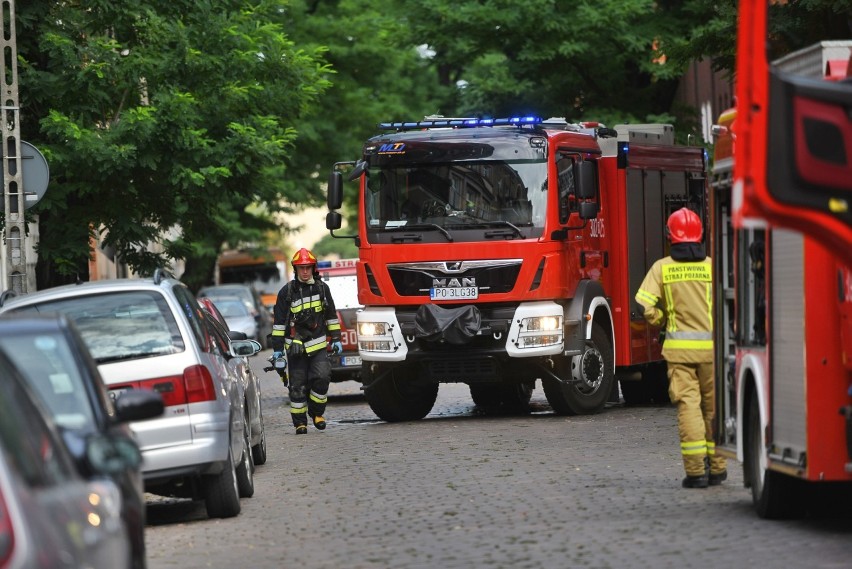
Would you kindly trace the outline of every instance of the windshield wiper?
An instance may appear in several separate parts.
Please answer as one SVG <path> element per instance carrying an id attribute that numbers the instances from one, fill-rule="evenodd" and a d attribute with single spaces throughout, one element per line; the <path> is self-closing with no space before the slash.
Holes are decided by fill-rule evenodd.
<path id="1" fill-rule="evenodd" d="M 516 237 L 523 238 L 524 235 L 520 228 L 508 221 L 502 220 L 496 220 L 486 221 L 484 220 L 471 223 L 465 223 L 464 227 L 488 227 L 499 226 L 511 229 L 511 235 Z M 502 232 L 497 231 L 493 232 L 486 232 L 486 237 L 504 236 L 508 234 Z"/>
<path id="2" fill-rule="evenodd" d="M 418 224 L 389 227 L 384 228 L 387 231 L 412 230 L 420 230 L 433 229 L 437 230 L 443 234 L 449 242 L 454 242 L 453 238 L 448 231 L 439 225 L 432 223 L 420 223 Z"/>

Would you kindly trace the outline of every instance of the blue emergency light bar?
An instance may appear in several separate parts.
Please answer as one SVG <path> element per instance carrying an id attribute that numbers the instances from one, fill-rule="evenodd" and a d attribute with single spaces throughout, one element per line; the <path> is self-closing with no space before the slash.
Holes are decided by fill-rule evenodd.
<path id="1" fill-rule="evenodd" d="M 411 122 L 391 122 L 381 123 L 377 125 L 380 130 L 412 130 L 432 128 L 469 128 L 487 126 L 526 126 L 542 124 L 543 120 L 538 117 L 528 116 L 526 117 L 516 117 L 492 119 L 488 118 L 479 119 L 475 118 L 440 118 Z"/>

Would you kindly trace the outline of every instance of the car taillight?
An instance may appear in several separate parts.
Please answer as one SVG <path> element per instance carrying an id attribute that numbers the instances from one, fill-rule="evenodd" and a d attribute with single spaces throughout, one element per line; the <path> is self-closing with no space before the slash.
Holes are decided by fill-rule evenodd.
<path id="1" fill-rule="evenodd" d="M 216 394 L 214 382 L 210 372 L 204 365 L 196 365 L 186 368 L 181 376 L 172 376 L 146 380 L 126 384 L 110 386 L 114 390 L 125 387 L 147 389 L 157 392 L 161 395 L 165 407 L 215 400 Z"/>
<path id="2" fill-rule="evenodd" d="M 5 567 L 12 555 L 15 543 L 15 537 L 9 512 L 2 494 L 0 494 L 0 568 Z"/>
<path id="3" fill-rule="evenodd" d="M 216 399 L 216 394 L 215 387 L 211 373 L 204 365 L 195 365 L 184 370 L 184 379 L 187 403 L 191 403 L 214 400 Z"/>

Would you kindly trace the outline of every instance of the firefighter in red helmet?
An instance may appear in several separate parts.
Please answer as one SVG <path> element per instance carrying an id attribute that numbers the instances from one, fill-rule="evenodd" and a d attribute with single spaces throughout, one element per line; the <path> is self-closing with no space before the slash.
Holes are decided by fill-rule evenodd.
<path id="1" fill-rule="evenodd" d="M 277 361 L 286 349 L 288 358 L 290 410 L 296 434 L 307 434 L 307 419 L 309 415 L 315 427 L 323 431 L 327 425 L 324 417 L 331 374 L 331 368 L 327 355 L 327 337 L 331 338 L 333 353 L 338 354 L 342 352 L 340 324 L 333 299 L 327 284 L 320 279 L 317 270 L 317 259 L 309 249 L 300 248 L 291 259 L 295 277 L 279 291 L 274 309 L 274 319 L 272 337 L 273 358 Z"/>
<path id="2" fill-rule="evenodd" d="M 709 485 L 718 485 L 727 478 L 725 458 L 716 455 L 713 433 L 713 420 L 715 412 L 714 385 L 711 258 L 707 257 L 702 243 L 703 229 L 701 220 L 695 212 L 685 207 L 672 213 L 667 222 L 667 232 L 671 245 L 670 256 L 654 262 L 634 298 L 644 309 L 644 318 L 653 325 L 666 327 L 662 353 L 667 362 L 670 398 L 677 406 L 678 426 L 682 458 L 686 475 L 681 485 L 686 488 L 705 488 Z"/>

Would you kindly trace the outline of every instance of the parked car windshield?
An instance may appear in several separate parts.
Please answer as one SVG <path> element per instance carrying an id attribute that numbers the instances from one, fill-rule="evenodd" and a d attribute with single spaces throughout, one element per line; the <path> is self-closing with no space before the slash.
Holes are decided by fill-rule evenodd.
<path id="1" fill-rule="evenodd" d="M 38 333 L 20 333 L 15 336 L 4 337 L 3 344 L 11 360 L 26 377 L 50 410 L 55 422 L 61 427 L 76 429 L 93 426 L 95 422 L 91 405 L 86 395 L 86 386 L 71 348 L 62 332 Z"/>
<path id="2" fill-rule="evenodd" d="M 212 300 L 224 318 L 249 317 L 251 316 L 249 310 L 244 301 L 236 297 L 227 298 L 223 297 L 216 297 Z"/>
<path id="3" fill-rule="evenodd" d="M 183 352 L 186 347 L 175 319 L 164 297 L 155 291 L 125 291 L 60 299 L 22 307 L 20 311 L 58 312 L 66 314 L 76 325 L 96 362 L 100 364 L 114 361 L 135 359 Z"/>

